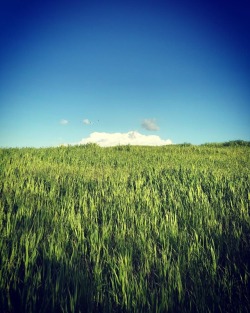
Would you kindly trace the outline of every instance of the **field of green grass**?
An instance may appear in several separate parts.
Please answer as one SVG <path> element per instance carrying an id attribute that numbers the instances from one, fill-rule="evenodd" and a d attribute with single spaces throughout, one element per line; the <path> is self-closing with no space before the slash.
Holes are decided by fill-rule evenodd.
<path id="1" fill-rule="evenodd" d="M 249 144 L 177 145 L 157 147 L 122 146 L 104 148 L 91 144 L 84 146 L 49 148 L 0 149 L 0 312 L 9 313 L 23 312 L 27 313 L 52 312 L 184 312 L 230 312 L 245 313 L 250 312 L 250 149 Z"/>

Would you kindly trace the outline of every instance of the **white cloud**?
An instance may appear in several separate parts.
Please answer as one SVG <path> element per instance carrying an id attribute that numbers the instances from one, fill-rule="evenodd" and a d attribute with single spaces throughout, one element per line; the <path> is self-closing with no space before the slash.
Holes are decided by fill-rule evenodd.
<path id="1" fill-rule="evenodd" d="M 62 125 L 66 125 L 70 122 L 69 121 L 65 119 L 61 119 L 60 124 Z"/>
<path id="2" fill-rule="evenodd" d="M 83 119 L 83 124 L 87 125 L 91 124 L 90 120 L 88 119 Z"/>
<path id="3" fill-rule="evenodd" d="M 91 133 L 89 137 L 85 138 L 82 139 L 78 144 L 96 143 L 97 144 L 103 147 L 121 145 L 139 145 L 154 146 L 158 146 L 172 144 L 172 141 L 168 139 L 166 140 L 161 139 L 159 136 L 153 135 L 143 135 L 136 131 L 130 131 L 126 133 L 113 133 L 99 132 L 95 132 Z"/>
<path id="4" fill-rule="evenodd" d="M 153 118 L 147 118 L 149 119 L 144 119 L 141 125 L 144 129 L 149 130 L 158 130 L 160 129 L 158 125 L 156 124 L 156 120 Z"/>
<path id="5" fill-rule="evenodd" d="M 141 125 L 144 129 L 151 131 L 155 131 L 159 130 L 159 126 L 156 124 L 156 120 L 154 119 L 144 119 Z"/>

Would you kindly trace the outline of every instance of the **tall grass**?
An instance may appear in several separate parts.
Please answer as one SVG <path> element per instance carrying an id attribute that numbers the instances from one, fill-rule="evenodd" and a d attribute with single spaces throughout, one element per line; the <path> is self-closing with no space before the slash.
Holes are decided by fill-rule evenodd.
<path id="1" fill-rule="evenodd" d="M 248 312 L 250 308 L 249 290 L 250 286 L 250 214 L 250 148 L 243 146 L 189 146 L 141 147 L 123 146 L 103 149 L 93 144 L 80 147 L 4 149 L 0 151 L 0 312 Z"/>

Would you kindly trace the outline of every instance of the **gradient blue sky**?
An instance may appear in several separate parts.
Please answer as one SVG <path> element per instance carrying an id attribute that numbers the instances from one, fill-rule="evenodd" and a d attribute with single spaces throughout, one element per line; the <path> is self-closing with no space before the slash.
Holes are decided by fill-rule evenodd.
<path id="1" fill-rule="evenodd" d="M 237 139 L 250 140 L 250 5 L 248 0 L 221 1 L 100 1 L 27 1 L 1 0 L 0 5 L 0 147 L 50 146 L 66 143 L 75 143 L 90 136 L 92 132 L 125 133 L 133 130 L 145 135 L 156 135 L 165 140 L 170 139 L 175 143 L 190 142 L 194 144 L 225 141 Z M 145 119 L 149 120 L 155 127 L 145 127 Z M 83 123 L 83 119 L 89 119 L 90 124 Z"/>

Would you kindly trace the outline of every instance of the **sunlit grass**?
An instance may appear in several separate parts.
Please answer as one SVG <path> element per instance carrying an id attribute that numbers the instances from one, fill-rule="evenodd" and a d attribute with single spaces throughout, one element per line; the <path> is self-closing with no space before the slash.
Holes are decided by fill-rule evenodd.
<path id="1" fill-rule="evenodd" d="M 190 145 L 157 147 L 125 147 L 101 148 L 94 144 L 81 147 L 66 147 L 42 149 L 0 149 L 0 156 L 0 304 L 0 312 L 248 312 L 250 307 L 249 295 L 250 223 L 249 211 L 250 205 L 250 148 L 246 146 L 230 146 L 216 145 L 194 146 Z"/>

